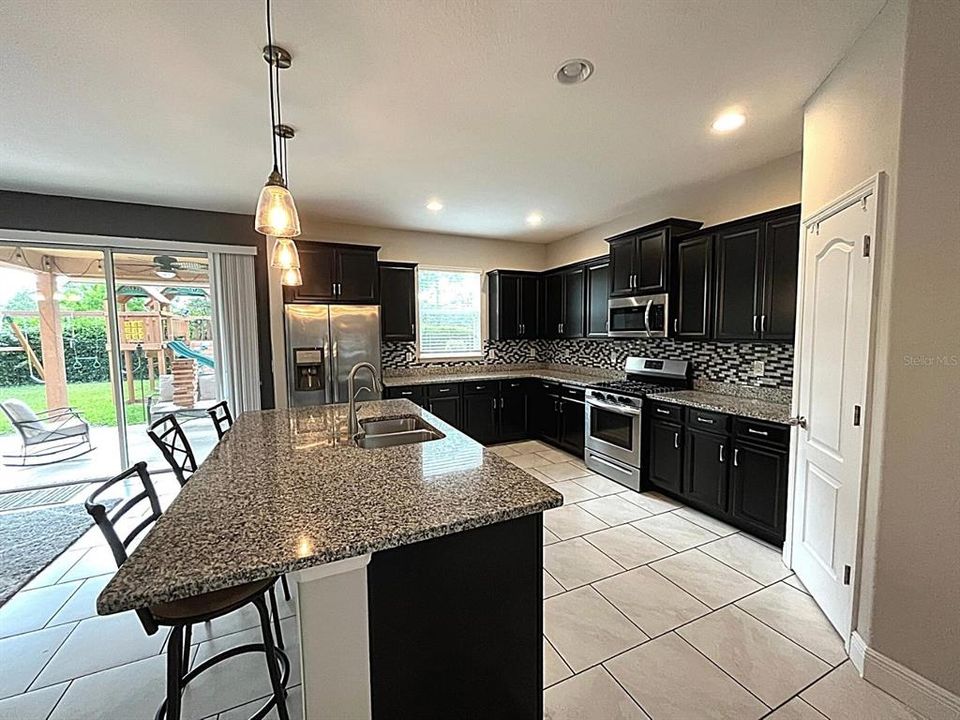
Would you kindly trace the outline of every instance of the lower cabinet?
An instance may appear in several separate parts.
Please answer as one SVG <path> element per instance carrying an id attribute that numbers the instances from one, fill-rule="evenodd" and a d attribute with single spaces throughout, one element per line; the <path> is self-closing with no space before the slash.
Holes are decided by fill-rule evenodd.
<path id="1" fill-rule="evenodd" d="M 564 449 L 579 457 L 583 457 L 584 449 L 585 417 L 585 405 L 583 401 L 579 401 L 565 397 L 561 397 L 558 404 L 559 412 L 558 444 Z"/>
<path id="2" fill-rule="evenodd" d="M 463 423 L 462 430 L 471 437 L 481 443 L 486 444 L 498 441 L 498 415 L 499 397 L 493 393 L 486 392 L 479 394 L 465 394 L 463 398 Z"/>
<path id="3" fill-rule="evenodd" d="M 528 431 L 528 399 L 526 387 L 526 381 L 522 380 L 501 381 L 499 411 L 499 441 L 504 442 L 526 439 Z"/>
<path id="4" fill-rule="evenodd" d="M 649 432 L 647 436 L 647 480 L 650 486 L 666 492 L 698 509 L 769 542 L 780 545 L 785 538 L 787 474 L 789 447 L 789 430 L 786 426 L 654 402 L 650 411 Z"/>
<path id="5" fill-rule="evenodd" d="M 426 409 L 430 412 L 451 425 L 459 429 L 461 428 L 461 398 L 458 396 L 445 396 L 441 397 L 432 397 L 427 400 Z"/>
<path id="6" fill-rule="evenodd" d="M 542 381 L 537 381 L 531 391 L 530 398 L 530 434 L 538 438 L 554 443 L 558 443 L 560 439 L 559 434 L 559 384 Z"/>

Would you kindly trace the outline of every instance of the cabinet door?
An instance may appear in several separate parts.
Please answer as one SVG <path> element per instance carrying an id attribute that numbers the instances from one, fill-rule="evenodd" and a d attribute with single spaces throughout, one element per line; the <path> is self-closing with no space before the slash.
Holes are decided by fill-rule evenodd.
<path id="1" fill-rule="evenodd" d="M 296 287 L 284 287 L 284 302 L 332 302 L 336 300 L 336 249 L 324 244 L 309 242 L 300 242 L 298 246 L 303 284 Z"/>
<path id="2" fill-rule="evenodd" d="M 654 421 L 651 425 L 649 453 L 649 479 L 651 483 L 679 494 L 682 489 L 683 449 L 683 428 L 677 424 Z"/>
<path id="3" fill-rule="evenodd" d="M 675 337 L 683 339 L 707 339 L 710 335 L 711 311 L 712 259 L 713 236 L 704 236 L 680 242 L 677 248 L 677 269 L 676 308 L 673 329 Z"/>
<path id="4" fill-rule="evenodd" d="M 339 284 L 337 302 L 363 303 L 376 304 L 379 300 L 377 251 L 363 248 L 353 249 L 341 248 L 337 250 L 337 280 Z"/>
<path id="5" fill-rule="evenodd" d="M 754 339 L 759 338 L 761 237 L 762 231 L 759 222 L 719 232 L 716 242 L 717 271 L 716 310 L 715 338 L 723 340 Z"/>
<path id="6" fill-rule="evenodd" d="M 739 442 L 734 447 L 731 471 L 731 515 L 758 535 L 774 543 L 782 544 L 785 534 L 786 506 L 787 456 L 786 451 Z"/>
<path id="7" fill-rule="evenodd" d="M 728 438 L 724 436 L 687 429 L 684 440 L 685 446 L 683 495 L 691 501 L 707 508 L 725 512 L 727 505 L 727 464 L 731 453 Z"/>
<path id="8" fill-rule="evenodd" d="M 521 298 L 520 291 L 521 281 L 520 277 L 515 275 L 501 274 L 499 279 L 498 296 L 496 305 L 498 333 L 498 339 L 516 339 L 520 337 L 520 302 Z"/>
<path id="9" fill-rule="evenodd" d="M 532 339 L 537 337 L 539 318 L 540 295 L 539 288 L 539 278 L 532 276 L 519 276 L 519 338 Z"/>
<path id="10" fill-rule="evenodd" d="M 635 236 L 614 240 L 609 243 L 610 249 L 610 297 L 635 295 L 634 284 L 634 276 L 637 270 Z"/>
<path id="11" fill-rule="evenodd" d="M 499 421 L 499 440 L 504 441 L 524 439 L 527 435 L 527 396 L 522 387 L 521 383 L 517 381 L 518 389 L 502 389 L 500 398 Z"/>
<path id="12" fill-rule="evenodd" d="M 463 429 L 472 438 L 483 444 L 494 442 L 497 436 L 496 422 L 498 407 L 498 399 L 494 393 L 483 393 L 472 395 L 464 395 L 463 400 Z"/>
<path id="13" fill-rule="evenodd" d="M 799 239 L 800 225 L 799 214 L 766 222 L 764 230 L 764 242 L 763 303 L 760 328 L 762 338 L 770 340 L 793 340 L 795 328 Z"/>
<path id="14" fill-rule="evenodd" d="M 415 265 L 399 265 L 381 264 L 379 270 L 380 274 L 381 318 L 382 339 L 386 341 L 412 341 L 416 339 Z"/>
<path id="15" fill-rule="evenodd" d="M 543 336 L 549 338 L 556 338 L 561 336 L 561 324 L 563 320 L 564 302 L 564 284 L 562 275 L 558 273 L 544 277 L 544 289 Z"/>
<path id="16" fill-rule="evenodd" d="M 562 329 L 561 333 L 564 338 L 579 338 L 584 336 L 585 284 L 585 271 L 583 267 L 563 273 L 563 292 L 564 314 L 561 325 Z"/>
<path id="17" fill-rule="evenodd" d="M 560 430 L 559 443 L 566 449 L 578 457 L 582 457 L 584 452 L 585 432 L 585 404 L 562 397 L 559 402 L 560 416 Z"/>
<path id="18" fill-rule="evenodd" d="M 610 290 L 609 261 L 603 263 L 586 267 L 586 296 L 587 300 L 586 319 L 586 336 L 591 337 L 607 337 L 608 305 Z"/>
<path id="19" fill-rule="evenodd" d="M 458 429 L 461 429 L 461 398 L 454 396 L 449 397 L 430 398 L 428 402 L 428 410 L 441 419 Z"/>
<path id="20" fill-rule="evenodd" d="M 635 288 L 637 294 L 649 294 L 666 292 L 668 288 L 668 271 L 667 230 L 662 230 L 637 237 L 637 255 L 639 263 L 637 273 Z"/>
<path id="21" fill-rule="evenodd" d="M 529 426 L 532 435 L 555 442 L 559 440 L 559 400 L 557 396 L 542 389 L 537 389 L 529 398 L 530 409 L 529 418 Z"/>

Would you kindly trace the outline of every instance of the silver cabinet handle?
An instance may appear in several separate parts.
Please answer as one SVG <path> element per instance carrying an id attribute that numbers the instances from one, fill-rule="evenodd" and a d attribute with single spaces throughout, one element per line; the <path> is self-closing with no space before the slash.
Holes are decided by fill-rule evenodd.
<path id="1" fill-rule="evenodd" d="M 496 398 L 492 398 L 492 410 L 495 411 L 496 411 L 497 407 L 497 400 Z"/>
<path id="2" fill-rule="evenodd" d="M 482 390 L 486 387 L 483 385 L 478 385 L 474 387 L 477 390 Z"/>
<path id="3" fill-rule="evenodd" d="M 757 315 L 753 315 L 753 322 L 752 329 L 755 334 L 757 331 L 758 320 L 758 316 Z"/>
<path id="4" fill-rule="evenodd" d="M 656 408 L 656 412 L 660 414 L 666 415 L 670 415 L 670 413 L 668 410 L 661 408 Z"/>
<path id="5" fill-rule="evenodd" d="M 500 409 L 502 410 L 504 407 L 504 400 L 501 396 L 500 401 Z"/>
<path id="6" fill-rule="evenodd" d="M 437 392 L 444 393 L 448 392 L 451 390 L 448 388 L 441 388 L 437 390 L 439 391 Z"/>
<path id="7" fill-rule="evenodd" d="M 410 396 L 413 394 L 412 391 L 401 391 L 400 394 L 402 396 Z"/>
<path id="8" fill-rule="evenodd" d="M 739 448 L 735 448 L 734 452 L 733 465 L 736 467 L 740 466 L 739 465 L 738 458 L 739 452 Z"/>
<path id="9" fill-rule="evenodd" d="M 766 330 L 766 316 L 767 315 L 763 314 L 760 317 L 760 328 L 761 332 L 765 332 Z"/>
<path id="10" fill-rule="evenodd" d="M 674 444 L 675 449 L 679 449 L 679 433 L 675 431 Z"/>
<path id="11" fill-rule="evenodd" d="M 416 333 L 415 327 L 416 327 L 414 323 L 411 323 L 410 328 L 411 328 L 410 333 L 411 335 L 415 335 Z"/>
<path id="12" fill-rule="evenodd" d="M 769 431 L 765 431 L 757 430 L 753 428 L 747 428 L 747 432 L 753 434 L 759 435 L 765 437 L 769 435 Z"/>
<path id="13" fill-rule="evenodd" d="M 677 333 L 678 331 L 678 318 L 674 318 L 673 325 L 674 332 Z"/>
<path id="14" fill-rule="evenodd" d="M 721 443 L 719 446 L 719 459 L 720 463 L 724 463 L 725 461 L 724 444 Z"/>
<path id="15" fill-rule="evenodd" d="M 557 331 L 559 335 L 562 331 L 561 332 L 562 323 L 558 323 L 557 327 Z"/>
<path id="16" fill-rule="evenodd" d="M 714 424 L 714 420 L 698 416 L 697 421 L 702 423 L 709 424 Z"/>

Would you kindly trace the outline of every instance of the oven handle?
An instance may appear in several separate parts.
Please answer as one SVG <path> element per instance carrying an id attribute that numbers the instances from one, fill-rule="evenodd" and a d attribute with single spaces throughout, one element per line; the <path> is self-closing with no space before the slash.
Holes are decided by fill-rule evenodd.
<path id="1" fill-rule="evenodd" d="M 593 398 L 588 398 L 586 401 L 589 405 L 624 415 L 635 416 L 640 416 L 641 410 L 629 407 L 608 404 Z"/>

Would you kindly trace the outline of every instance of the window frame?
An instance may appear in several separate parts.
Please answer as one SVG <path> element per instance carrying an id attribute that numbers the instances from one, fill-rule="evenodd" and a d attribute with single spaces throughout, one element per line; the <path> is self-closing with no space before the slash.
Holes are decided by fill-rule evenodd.
<path id="1" fill-rule="evenodd" d="M 481 268 L 452 266 L 422 265 L 418 264 L 415 270 L 416 330 L 415 350 L 417 362 L 424 364 L 439 362 L 450 362 L 480 360 L 484 360 L 484 325 L 483 320 L 484 290 L 483 286 L 484 272 Z M 420 288 L 419 283 L 421 271 L 433 271 L 454 273 L 475 274 L 479 280 L 478 316 L 479 330 L 478 335 L 479 347 L 476 352 L 462 353 L 449 353 L 441 355 L 425 354 L 422 347 L 423 331 L 423 325 L 421 321 Z"/>

